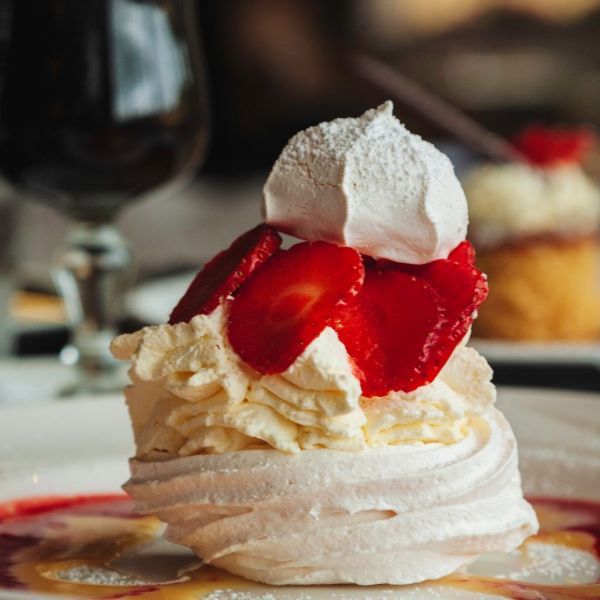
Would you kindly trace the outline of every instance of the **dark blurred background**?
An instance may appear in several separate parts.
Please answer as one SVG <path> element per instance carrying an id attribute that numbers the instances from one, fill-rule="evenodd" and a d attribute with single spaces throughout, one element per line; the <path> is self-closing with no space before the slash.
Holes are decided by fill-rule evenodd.
<path id="1" fill-rule="evenodd" d="M 213 100 L 214 128 L 210 152 L 204 170 L 207 175 L 239 176 L 269 167 L 286 141 L 295 131 L 320 121 L 344 115 L 354 115 L 383 100 L 385 95 L 368 87 L 354 75 L 347 54 L 357 50 L 374 53 L 432 91 L 470 114 L 493 130 L 509 135 L 528 122 L 537 121 L 599 124 L 600 113 L 600 2 L 593 0 L 373 0 L 222 0 L 199 2 Z M 397 104 L 396 113 L 410 128 L 429 138 L 440 137 L 441 131 L 406 107 Z"/>

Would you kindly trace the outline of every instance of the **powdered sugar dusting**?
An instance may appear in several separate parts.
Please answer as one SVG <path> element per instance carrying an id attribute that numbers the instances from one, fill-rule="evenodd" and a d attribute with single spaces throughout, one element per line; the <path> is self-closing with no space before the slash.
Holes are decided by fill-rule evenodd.
<path id="1" fill-rule="evenodd" d="M 393 105 L 388 101 L 379 107 L 368 111 L 358 118 L 345 118 L 319 124 L 295 135 L 290 141 L 275 164 L 264 189 L 264 210 L 267 222 L 282 230 L 307 240 L 323 240 L 350 246 L 366 254 L 398 261 L 419 264 L 445 257 L 466 236 L 467 210 L 466 199 L 448 158 L 432 145 L 411 133 L 392 115 Z"/>
<path id="2" fill-rule="evenodd" d="M 465 599 L 463 591 L 433 584 L 424 586 L 412 587 L 398 587 L 385 589 L 377 588 L 322 588 L 312 593 L 292 588 L 285 590 L 278 588 L 276 595 L 269 592 L 249 592 L 230 589 L 218 590 L 204 596 L 204 600 L 322 600 L 326 599 L 345 600 L 441 600 Z M 498 597 L 485 594 L 476 596 L 481 600 L 496 598 Z"/>
<path id="3" fill-rule="evenodd" d="M 313 600 L 313 596 L 305 594 L 304 592 L 298 593 L 293 592 L 290 594 L 285 593 L 280 590 L 277 591 L 277 596 L 269 592 L 250 592 L 228 589 L 213 591 L 206 596 L 203 596 L 204 600 L 293 600 Z"/>
<path id="4" fill-rule="evenodd" d="M 502 580 L 518 581 L 542 584 L 556 584 L 591 583 L 600 580 L 600 563 L 594 555 L 579 549 L 552 543 L 537 541 L 531 541 L 520 548 L 508 553 L 493 553 L 483 556 L 468 567 L 468 572 L 477 576 L 493 577 Z"/>
<path id="5" fill-rule="evenodd" d="M 600 576 L 600 564 L 593 555 L 587 552 L 554 544 L 540 543 L 531 543 L 526 546 L 525 559 L 521 568 L 510 572 L 504 576 L 499 577 L 513 580 L 538 582 L 543 579 L 553 583 L 568 582 L 595 582 Z"/>
<path id="6" fill-rule="evenodd" d="M 82 565 L 77 566 L 53 573 L 53 578 L 68 582 L 75 582 L 90 585 L 123 586 L 149 585 L 153 582 L 147 581 L 132 574 L 125 573 L 98 566 Z"/>

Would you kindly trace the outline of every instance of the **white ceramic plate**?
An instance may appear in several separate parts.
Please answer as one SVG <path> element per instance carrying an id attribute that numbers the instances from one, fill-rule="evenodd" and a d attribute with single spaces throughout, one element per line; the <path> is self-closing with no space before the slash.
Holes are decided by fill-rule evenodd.
<path id="1" fill-rule="evenodd" d="M 37 495 L 116 491 L 127 476 L 127 458 L 132 452 L 132 443 L 126 409 L 119 398 L 105 398 L 96 400 L 8 406 L 0 409 L 0 500 Z M 511 422 L 520 444 L 521 468 L 526 494 L 600 500 L 600 395 L 568 392 L 507 388 L 500 390 L 499 405 Z M 212 597 L 227 600 L 231 598 L 287 600 L 295 599 L 354 598 L 418 599 L 422 598 L 483 599 L 497 597 L 437 587 L 417 589 L 381 586 L 370 588 L 336 586 L 332 588 L 270 588 L 267 596 L 264 587 L 258 588 L 249 583 L 246 589 L 230 593 L 226 591 Z M 0 598 L 31 599 L 45 596 L 1 591 Z"/>
<path id="2" fill-rule="evenodd" d="M 15 358 L 0 360 L 0 409 L 4 406 L 20 406 L 57 400 L 61 392 L 70 387 L 75 380 L 76 375 L 73 369 L 61 363 L 58 357 L 43 357 L 39 358 Z M 124 363 L 123 368 L 123 386 L 126 382 L 126 367 Z M 121 397 L 120 393 L 106 396 L 113 399 Z M 84 400 L 87 396 L 79 396 L 76 400 Z M 2 417 L 0 412 L 0 426 Z"/>
<path id="3" fill-rule="evenodd" d="M 523 342 L 475 338 L 471 338 L 469 345 L 477 349 L 488 361 L 498 364 L 544 365 L 595 366 L 600 368 L 600 342 Z"/>
<path id="4" fill-rule="evenodd" d="M 157 324 L 166 322 L 171 311 L 186 290 L 196 273 L 191 271 L 183 274 L 157 279 L 141 285 L 130 292 L 126 301 L 126 307 L 129 315 L 146 324 Z"/>

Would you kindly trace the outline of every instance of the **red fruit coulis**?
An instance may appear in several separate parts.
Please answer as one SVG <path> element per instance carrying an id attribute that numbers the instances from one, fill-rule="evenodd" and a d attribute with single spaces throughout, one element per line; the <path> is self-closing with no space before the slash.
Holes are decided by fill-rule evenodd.
<path id="1" fill-rule="evenodd" d="M 2 589 L 18 589 L 41 593 L 67 594 L 88 598 L 137 598 L 147 600 L 180 600 L 204 597 L 217 590 L 231 590 L 234 598 L 236 590 L 263 588 L 266 595 L 272 588 L 257 585 L 210 567 L 200 565 L 186 549 L 181 550 L 181 565 L 176 578 L 168 581 L 152 581 L 147 574 L 153 572 L 151 560 L 158 568 L 173 560 L 173 556 L 136 552 L 161 536 L 161 525 L 155 518 L 134 514 L 130 499 L 123 495 L 96 495 L 31 498 L 0 504 L 0 596 Z M 540 533 L 526 541 L 520 552 L 533 542 L 564 547 L 586 553 L 600 563 L 600 503 L 580 500 L 549 498 L 530 498 L 541 523 Z M 551 585 L 474 575 L 465 572 L 455 574 L 440 580 L 406 587 L 415 590 L 421 587 L 438 587 L 436 597 L 442 597 L 443 587 L 522 600 L 569 600 L 585 598 L 600 598 L 600 581 Z M 135 561 L 145 567 L 146 575 L 142 577 Z M 310 597 L 310 588 L 305 588 L 306 597 Z M 129 562 L 120 564 L 124 556 Z"/>

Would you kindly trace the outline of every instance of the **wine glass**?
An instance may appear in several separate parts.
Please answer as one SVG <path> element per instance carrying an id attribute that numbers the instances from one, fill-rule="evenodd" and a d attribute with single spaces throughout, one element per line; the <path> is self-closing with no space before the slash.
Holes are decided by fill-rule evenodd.
<path id="1" fill-rule="evenodd" d="M 107 347 L 115 333 L 131 262 L 129 247 L 113 223 L 122 206 L 150 191 L 165 193 L 190 178 L 203 157 L 208 134 L 208 117 L 205 82 L 193 0 L 36 0 L 29 2 L 0 0 L 2 50 L 0 101 L 0 171 L 7 180 L 69 216 L 72 221 L 65 245 L 57 259 L 55 278 L 63 295 L 73 330 L 71 344 L 60 354 L 64 361 L 77 366 L 80 375 L 69 393 L 105 391 L 116 388 L 118 368 Z"/>

